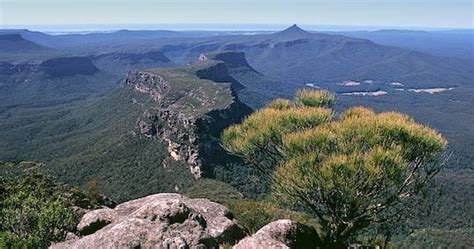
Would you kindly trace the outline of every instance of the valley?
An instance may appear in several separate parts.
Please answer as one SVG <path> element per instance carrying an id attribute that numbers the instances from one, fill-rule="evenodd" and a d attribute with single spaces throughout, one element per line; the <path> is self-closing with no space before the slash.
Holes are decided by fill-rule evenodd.
<path id="1" fill-rule="evenodd" d="M 0 36 L 0 162 L 36 161 L 45 163 L 47 172 L 63 182 L 83 188 L 94 182 L 102 193 L 120 202 L 162 192 L 194 193 L 199 186 L 205 185 L 198 192 L 220 192 L 215 186 L 224 186 L 237 192 L 240 198 L 262 200 L 269 188 L 268 182 L 260 181 L 258 173 L 236 156 L 225 151 L 219 141 L 222 131 L 275 98 L 292 98 L 297 90 L 304 88 L 325 89 L 336 94 L 335 111 L 339 113 L 352 106 L 368 106 L 377 111 L 397 111 L 408 114 L 417 121 L 435 128 L 448 139 L 450 159 L 438 178 L 439 184 L 448 190 L 436 205 L 433 216 L 417 218 L 415 229 L 433 228 L 441 230 L 434 238 L 452 243 L 452 230 L 472 231 L 472 219 L 458 218 L 463 216 L 472 217 L 471 187 L 474 181 L 474 129 L 471 125 L 474 121 L 474 61 L 465 58 L 443 57 L 400 47 L 382 45 L 370 40 L 337 34 L 306 31 L 294 25 L 282 31 L 248 34 L 223 32 L 217 35 L 201 32 L 149 31 L 121 31 L 110 33 L 52 35 L 24 30 L 1 30 Z M 454 220 L 450 214 L 453 206 L 459 214 Z"/>

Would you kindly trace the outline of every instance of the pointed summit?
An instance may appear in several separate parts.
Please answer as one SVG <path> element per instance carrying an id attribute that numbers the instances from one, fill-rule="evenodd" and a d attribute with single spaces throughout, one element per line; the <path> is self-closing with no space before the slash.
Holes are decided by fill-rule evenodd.
<path id="1" fill-rule="evenodd" d="M 279 33 L 288 34 L 307 34 L 309 33 L 305 31 L 295 24 L 293 24 L 293 25 L 282 31 Z"/>
<path id="2" fill-rule="evenodd" d="M 282 31 L 275 33 L 276 34 L 280 37 L 283 38 L 291 38 L 289 39 L 298 38 L 307 37 L 307 36 L 312 34 L 302 29 L 298 26 L 295 24 L 293 24 L 293 25 L 287 28 Z"/>

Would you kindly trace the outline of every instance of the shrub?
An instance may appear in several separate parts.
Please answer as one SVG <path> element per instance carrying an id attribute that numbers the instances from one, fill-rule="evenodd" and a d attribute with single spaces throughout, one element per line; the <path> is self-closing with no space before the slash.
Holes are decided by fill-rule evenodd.
<path id="1" fill-rule="evenodd" d="M 12 163 L 0 163 L 0 248 L 45 248 L 49 246 L 51 242 L 58 242 L 64 240 L 68 232 L 74 232 L 75 227 L 79 220 L 79 217 L 71 206 L 76 206 L 90 209 L 96 207 L 94 203 L 104 205 L 105 203 L 101 200 L 90 201 L 81 191 L 56 182 L 52 177 L 39 173 L 43 164 L 37 164 L 32 162 L 16 164 Z"/>
<path id="2" fill-rule="evenodd" d="M 410 207 L 424 199 L 422 194 L 427 189 L 431 180 L 439 171 L 443 164 L 436 160 L 440 152 L 445 148 L 447 141 L 433 129 L 417 123 L 406 115 L 394 112 L 376 113 L 368 108 L 356 107 L 341 113 L 337 119 L 333 118 L 332 110 L 327 108 L 334 104 L 334 96 L 328 92 L 303 90 L 298 92 L 293 104 L 284 104 L 289 108 L 263 108 L 250 116 L 240 124 L 225 130 L 222 136 L 222 141 L 226 149 L 241 156 L 263 171 L 272 181 L 272 196 L 282 204 L 290 208 L 304 211 L 318 219 L 326 236 L 325 243 L 332 248 L 344 248 L 352 237 L 373 224 L 386 223 L 393 219 L 410 213 Z M 279 100 L 271 106 L 282 106 L 283 100 Z"/>
<path id="3" fill-rule="evenodd" d="M 269 202 L 256 200 L 230 200 L 225 203 L 229 208 L 241 225 L 243 225 L 250 234 L 254 233 L 264 226 L 273 221 L 280 219 L 290 219 L 319 229 L 319 225 L 316 220 L 302 213 L 279 208 Z"/>
<path id="4" fill-rule="evenodd" d="M 304 89 L 302 90 L 301 90 L 296 93 L 295 104 L 299 106 L 316 107 L 321 107 L 332 108 L 335 102 L 335 96 L 331 93 L 327 91 L 322 90 Z"/>

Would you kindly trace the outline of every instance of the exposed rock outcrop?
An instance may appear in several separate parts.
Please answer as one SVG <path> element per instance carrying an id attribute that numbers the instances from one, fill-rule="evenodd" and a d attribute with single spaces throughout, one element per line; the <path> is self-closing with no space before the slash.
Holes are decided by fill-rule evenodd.
<path id="1" fill-rule="evenodd" d="M 245 236 L 244 230 L 236 223 L 228 209 L 224 206 L 205 199 L 191 199 L 178 194 L 167 194 L 163 193 L 149 196 L 123 203 L 112 209 L 101 209 L 92 211 L 83 216 L 77 228 L 83 237 L 70 236 L 70 240 L 50 246 L 55 249 L 68 248 L 216 248 L 222 243 L 232 244 Z"/>
<path id="2" fill-rule="evenodd" d="M 299 223 L 289 220 L 284 219 L 272 222 L 263 227 L 253 235 L 245 238 L 233 247 L 235 249 L 250 249 L 273 248 L 277 248 L 281 249 L 288 248 L 318 248 L 320 245 L 317 233 L 315 229 Z"/>
<path id="3" fill-rule="evenodd" d="M 150 95 L 155 101 L 159 101 L 162 97 L 162 96 L 168 92 L 170 87 L 169 82 L 164 79 L 160 76 L 149 72 L 131 71 L 127 76 L 125 80 L 125 85 L 131 88 L 136 91 Z"/>
<path id="4" fill-rule="evenodd" d="M 185 162 L 196 179 L 209 173 L 202 165 L 210 165 L 217 160 L 221 160 L 226 153 L 219 145 L 218 140 L 221 131 L 226 127 L 239 121 L 251 112 L 251 108 L 240 102 L 234 91 L 234 87 L 242 87 L 228 73 L 227 69 L 223 62 L 207 61 L 201 61 L 186 68 L 169 70 L 165 69 L 130 72 L 125 82 L 125 86 L 135 91 L 149 95 L 157 103 L 145 111 L 135 124 L 140 134 L 149 139 L 161 139 L 167 147 L 169 158 L 164 161 L 163 166 L 169 165 L 166 160 L 173 160 Z"/>

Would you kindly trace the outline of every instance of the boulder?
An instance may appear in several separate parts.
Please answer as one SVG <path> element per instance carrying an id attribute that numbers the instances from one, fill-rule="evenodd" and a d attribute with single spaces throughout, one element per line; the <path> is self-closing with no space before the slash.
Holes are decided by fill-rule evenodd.
<path id="1" fill-rule="evenodd" d="M 164 193 L 153 195 L 123 203 L 112 209 L 108 208 L 95 210 L 84 215 L 77 227 L 78 231 L 84 237 L 77 237 L 71 236 L 71 239 L 61 243 L 55 244 L 50 247 L 55 249 L 68 248 L 216 248 L 222 244 L 233 244 L 246 235 L 243 228 L 236 223 L 228 209 L 223 205 L 204 199 L 191 199 L 181 195 Z"/>
<path id="2" fill-rule="evenodd" d="M 270 223 L 260 229 L 253 235 L 245 238 L 233 247 L 235 249 L 249 249 L 272 248 L 318 248 L 320 245 L 320 239 L 315 229 L 311 227 L 286 219 L 282 219 Z"/>

